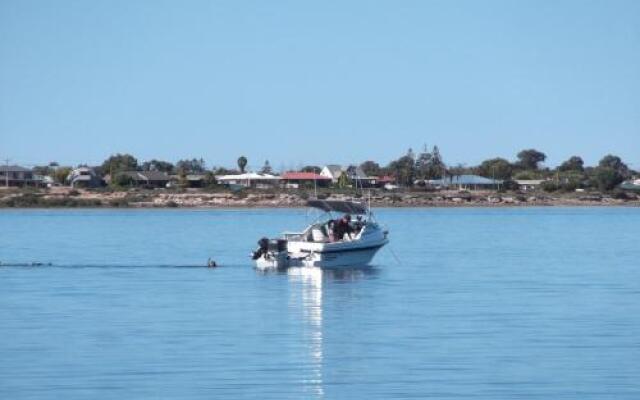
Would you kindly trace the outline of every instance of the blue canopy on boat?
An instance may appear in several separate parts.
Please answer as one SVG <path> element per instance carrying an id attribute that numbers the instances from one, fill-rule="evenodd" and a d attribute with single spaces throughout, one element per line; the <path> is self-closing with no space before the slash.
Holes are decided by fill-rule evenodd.
<path id="1" fill-rule="evenodd" d="M 326 212 L 334 211 L 337 212 L 355 214 L 367 214 L 367 207 L 363 204 L 349 201 L 327 200 L 307 200 L 307 206 L 325 211 Z"/>

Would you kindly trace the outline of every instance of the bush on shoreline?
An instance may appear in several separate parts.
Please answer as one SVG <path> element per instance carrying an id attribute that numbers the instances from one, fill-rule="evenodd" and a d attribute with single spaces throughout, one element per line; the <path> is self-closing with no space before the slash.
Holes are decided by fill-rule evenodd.
<path id="1" fill-rule="evenodd" d="M 87 208 L 96 207 L 102 207 L 103 203 L 97 199 L 78 199 L 69 197 L 55 198 L 46 198 L 41 195 L 30 193 L 26 193 L 21 195 L 8 198 L 0 201 L 0 207 L 7 208 L 68 208 L 83 207 Z"/>

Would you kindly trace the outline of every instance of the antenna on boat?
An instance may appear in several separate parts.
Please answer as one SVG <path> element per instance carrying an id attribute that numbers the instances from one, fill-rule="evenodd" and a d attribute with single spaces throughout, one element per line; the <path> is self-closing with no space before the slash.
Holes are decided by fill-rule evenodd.
<path id="1" fill-rule="evenodd" d="M 314 165 L 313 169 L 314 179 L 314 195 L 316 199 L 318 199 L 317 190 L 317 183 L 316 168 Z"/>

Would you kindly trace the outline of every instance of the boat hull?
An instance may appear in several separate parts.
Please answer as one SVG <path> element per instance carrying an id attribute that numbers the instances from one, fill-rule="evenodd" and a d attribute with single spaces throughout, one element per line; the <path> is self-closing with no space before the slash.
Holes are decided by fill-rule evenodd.
<path id="1" fill-rule="evenodd" d="M 368 265 L 380 249 L 389 242 L 384 231 L 378 230 L 371 230 L 356 240 L 350 240 L 328 243 L 293 241 L 287 243 L 287 250 L 279 252 L 275 251 L 268 252 L 257 259 L 255 264 L 259 268 L 314 267 L 327 268 L 350 267 L 359 267 Z"/>
<path id="2" fill-rule="evenodd" d="M 310 253 L 307 257 L 301 260 L 301 266 L 310 267 L 330 268 L 347 267 L 359 267 L 369 265 L 375 255 L 386 243 L 386 241 L 380 244 L 366 247 L 349 249 L 337 251 L 319 252 Z"/>

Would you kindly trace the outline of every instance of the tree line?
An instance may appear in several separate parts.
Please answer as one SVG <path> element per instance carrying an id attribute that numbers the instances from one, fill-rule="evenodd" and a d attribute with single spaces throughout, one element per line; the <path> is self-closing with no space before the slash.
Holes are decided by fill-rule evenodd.
<path id="1" fill-rule="evenodd" d="M 394 176 L 397 182 L 407 186 L 422 184 L 425 180 L 440 179 L 449 176 L 472 174 L 504 181 L 506 189 L 518 189 L 515 180 L 544 180 L 542 187 L 548 191 L 562 190 L 567 191 L 574 191 L 580 188 L 596 188 L 602 191 L 610 191 L 627 179 L 631 178 L 636 172 L 632 171 L 618 156 L 609 154 L 604 156 L 596 166 L 586 166 L 581 156 L 572 156 L 555 168 L 545 167 L 543 164 L 547 157 L 545 153 L 535 149 L 525 149 L 516 154 L 516 161 L 510 161 L 504 158 L 498 157 L 485 160 L 478 165 L 469 167 L 461 165 L 448 166 L 444 163 L 438 147 L 434 146 L 430 152 L 426 148 L 417 155 L 410 148 L 406 154 L 391 162 L 383 168 L 373 161 L 366 161 L 360 165 L 366 173 L 377 174 L 386 174 Z"/>
<path id="2" fill-rule="evenodd" d="M 430 149 L 425 146 L 421 152 L 417 153 L 410 148 L 405 154 L 383 166 L 372 160 L 365 161 L 358 165 L 366 176 L 392 176 L 397 184 L 408 187 L 424 186 L 428 180 L 440 179 L 450 176 L 470 174 L 501 180 L 506 189 L 517 189 L 516 180 L 544 180 L 543 189 L 550 191 L 560 190 L 571 191 L 580 188 L 594 188 L 604 191 L 610 191 L 625 180 L 638 173 L 633 171 L 617 156 L 609 154 L 604 156 L 596 166 L 586 166 L 581 156 L 572 156 L 555 168 L 545 167 L 546 154 L 536 149 L 525 149 L 517 153 L 514 162 L 500 157 L 487 159 L 476 166 L 466 166 L 462 164 L 447 166 L 437 145 Z M 246 172 L 248 161 L 247 157 L 241 155 L 237 160 L 237 168 L 214 167 L 208 168 L 203 158 L 183 159 L 174 163 L 157 159 L 141 162 L 131 154 L 113 154 L 93 170 L 100 176 L 110 175 L 115 184 L 125 186 L 127 180 L 126 171 L 156 171 L 174 175 L 184 178 L 190 174 L 203 174 L 206 182 L 215 183 L 215 175 L 222 175 Z M 34 167 L 34 173 L 52 176 L 57 182 L 63 182 L 71 169 L 67 167 L 61 167 L 56 163 L 51 163 L 47 166 Z M 320 173 L 321 166 L 308 165 L 299 169 L 299 171 Z M 258 172 L 272 174 L 273 169 L 267 159 Z"/>

